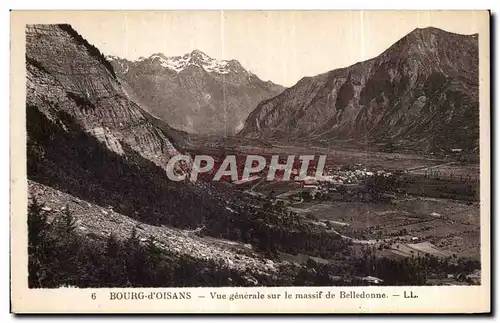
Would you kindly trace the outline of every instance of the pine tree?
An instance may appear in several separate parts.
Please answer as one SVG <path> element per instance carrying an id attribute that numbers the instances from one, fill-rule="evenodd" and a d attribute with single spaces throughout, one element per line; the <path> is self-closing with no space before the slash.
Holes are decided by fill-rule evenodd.
<path id="1" fill-rule="evenodd" d="M 56 230 L 63 240 L 69 240 L 72 236 L 77 227 L 76 221 L 71 212 L 68 204 L 64 209 L 63 215 L 56 220 Z"/>
<path id="2" fill-rule="evenodd" d="M 144 269 L 146 277 L 145 278 L 145 285 L 149 286 L 153 286 L 157 285 L 158 278 L 157 277 L 160 264 L 163 258 L 162 251 L 156 244 L 155 238 L 152 236 L 150 236 L 145 246 L 146 262 L 144 265 Z"/>
<path id="3" fill-rule="evenodd" d="M 34 198 L 32 202 L 28 208 L 28 245 L 30 250 L 30 254 L 33 254 L 37 248 L 41 246 L 44 240 L 48 230 L 49 226 L 46 213 L 43 209 L 43 204 L 41 204 Z"/>
<path id="4" fill-rule="evenodd" d="M 42 281 L 46 274 L 45 273 L 43 267 L 44 260 L 43 253 L 43 247 L 47 232 L 48 227 L 47 218 L 47 214 L 42 210 L 43 206 L 34 198 L 28 209 L 28 283 L 30 288 L 42 287 Z"/>
<path id="5" fill-rule="evenodd" d="M 113 233 L 107 238 L 105 249 L 103 255 L 102 274 L 98 276 L 101 286 L 108 286 L 113 287 L 124 286 L 127 279 L 128 279 L 126 267 L 126 254 L 122 244 L 116 237 Z"/>
<path id="6" fill-rule="evenodd" d="M 145 272 L 146 254 L 144 249 L 145 248 L 141 246 L 140 241 L 137 235 L 137 230 L 135 226 L 132 230 L 130 238 L 126 242 L 125 248 L 126 258 L 126 264 L 127 274 L 128 280 L 132 286 L 142 286 L 145 282 Z"/>
<path id="7" fill-rule="evenodd" d="M 118 254 L 120 247 L 119 241 L 118 241 L 116 237 L 113 233 L 111 234 L 110 234 L 106 242 L 106 256 L 111 259 L 113 258 L 117 258 L 119 254 Z"/>
<path id="8" fill-rule="evenodd" d="M 62 284 L 75 286 L 78 279 L 80 268 L 79 270 L 78 262 L 79 252 L 81 251 L 80 240 L 75 231 L 77 227 L 76 221 L 70 209 L 68 203 L 64 210 L 63 215 L 58 218 L 55 223 L 55 231 L 57 242 L 57 247 L 55 251 L 56 259 L 58 260 L 54 265 L 56 266 L 58 274 L 62 275 L 60 279 Z"/>

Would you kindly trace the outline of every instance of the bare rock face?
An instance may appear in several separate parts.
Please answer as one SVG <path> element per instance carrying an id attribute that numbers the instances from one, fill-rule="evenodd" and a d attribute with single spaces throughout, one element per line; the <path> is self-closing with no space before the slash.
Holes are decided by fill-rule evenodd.
<path id="1" fill-rule="evenodd" d="M 95 47 L 89 44 L 68 25 L 29 25 L 26 29 L 27 106 L 29 118 L 31 109 L 35 109 L 56 125 L 64 128 L 68 127 L 63 116 L 70 118 L 72 123 L 77 124 L 80 130 L 89 134 L 106 145 L 108 149 L 120 155 L 124 154 L 123 144 L 160 167 L 165 168 L 170 156 L 178 153 L 175 147 L 162 131 L 149 123 L 144 111 L 127 97 L 111 66 Z"/>
<path id="2" fill-rule="evenodd" d="M 167 122 L 175 128 L 192 133 L 231 135 L 240 130 L 246 117 L 261 101 L 273 97 L 281 92 L 284 88 L 269 81 L 265 82 L 246 69 L 237 60 L 228 60 L 220 61 L 212 58 L 199 50 L 195 50 L 183 56 L 167 57 L 162 54 L 154 54 L 147 58 L 143 58 L 136 61 L 130 61 L 116 57 L 108 57 L 115 69 L 128 94 L 137 102 L 155 116 Z"/>
<path id="3" fill-rule="evenodd" d="M 313 77 L 303 78 L 295 85 L 275 97 L 260 103 L 247 119 L 244 128 L 238 135 L 256 138 L 284 138 L 316 140 L 325 142 L 350 139 L 356 140 L 363 139 L 377 143 L 386 141 L 403 142 L 409 146 L 428 151 L 453 148 L 472 149 L 478 146 L 479 130 L 479 116 L 478 35 L 461 35 L 449 33 L 436 28 L 415 29 L 376 58 L 344 68 L 335 70 Z"/>

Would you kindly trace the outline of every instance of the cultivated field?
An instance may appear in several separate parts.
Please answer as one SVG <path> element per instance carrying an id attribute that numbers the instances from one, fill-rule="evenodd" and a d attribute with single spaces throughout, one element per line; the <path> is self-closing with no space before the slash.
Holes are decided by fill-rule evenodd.
<path id="1" fill-rule="evenodd" d="M 349 202 L 338 201 L 334 202 L 312 202 L 297 204 L 289 207 L 290 210 L 308 218 L 314 217 L 319 222 L 325 223 L 334 230 L 348 237 L 352 238 L 355 243 L 378 243 L 391 242 L 391 249 L 396 254 L 409 256 L 414 252 L 430 253 L 439 256 L 445 256 L 455 254 L 462 256 L 479 256 L 480 230 L 479 203 L 472 204 L 453 200 L 416 197 L 399 199 L 394 203 L 383 204 L 375 203 Z"/>
<path id="2" fill-rule="evenodd" d="M 327 155 L 324 174 L 345 179 L 343 183 L 306 185 L 292 181 L 275 181 L 259 180 L 243 185 L 229 185 L 265 200 L 282 205 L 313 227 L 341 235 L 343 239 L 351 241 L 350 255 L 323 258 L 302 253 L 294 254 L 280 252 L 280 259 L 293 262 L 304 263 L 311 259 L 316 263 L 345 265 L 343 257 L 365 259 L 369 249 L 378 258 L 400 259 L 433 256 L 443 259 L 451 259 L 451 264 L 460 259 L 480 260 L 479 165 L 462 163 L 451 157 L 426 156 L 408 153 L 391 153 L 319 147 L 300 147 L 275 143 L 264 147 L 256 145 L 225 146 L 223 154 L 251 155 Z M 369 180 L 368 172 L 375 174 L 390 174 L 396 178 L 395 185 L 379 188 L 379 198 L 366 197 L 365 181 Z M 437 283 L 444 283 L 444 278 L 440 276 Z M 221 154 L 221 146 L 214 150 Z M 343 186 L 344 193 L 338 187 Z M 359 197 L 360 191 L 365 196 Z"/>

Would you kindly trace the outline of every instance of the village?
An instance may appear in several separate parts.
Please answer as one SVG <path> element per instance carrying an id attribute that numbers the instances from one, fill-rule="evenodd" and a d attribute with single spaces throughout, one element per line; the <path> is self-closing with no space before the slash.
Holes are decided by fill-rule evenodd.
<path id="1" fill-rule="evenodd" d="M 370 248 L 379 257 L 401 258 L 419 256 L 425 257 L 429 255 L 453 261 L 460 256 L 469 256 L 479 248 L 477 230 L 479 218 L 475 217 L 477 202 L 434 198 L 431 191 L 428 197 L 424 192 L 411 192 L 413 178 L 440 181 L 430 177 L 431 171 L 423 170 L 424 176 L 406 171 L 385 169 L 370 169 L 360 164 L 349 166 L 326 165 L 321 176 L 308 176 L 297 180 L 268 182 L 265 177 L 255 177 L 247 181 L 239 181 L 232 184 L 249 196 L 300 215 L 303 220 L 311 225 L 339 235 L 352 243 L 355 249 Z M 475 271 L 470 273 L 444 273 L 430 277 L 428 284 L 476 284 L 481 273 Z M 382 284 L 380 277 L 357 277 L 370 285 Z M 328 263 L 329 260 L 313 257 L 314 261 Z M 300 171 L 295 167 L 292 171 L 292 180 Z M 313 168 L 309 174 L 314 174 Z M 460 180 L 458 175 L 455 180 Z"/>

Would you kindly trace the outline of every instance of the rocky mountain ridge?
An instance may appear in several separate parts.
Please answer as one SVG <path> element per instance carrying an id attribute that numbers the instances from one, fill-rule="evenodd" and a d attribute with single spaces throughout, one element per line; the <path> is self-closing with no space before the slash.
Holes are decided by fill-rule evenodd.
<path id="1" fill-rule="evenodd" d="M 281 92 L 284 88 L 269 81 L 265 82 L 245 68 L 236 60 L 215 60 L 199 50 L 195 50 L 182 56 L 168 57 L 159 53 L 135 61 L 131 61 L 113 56 L 108 57 L 130 96 L 151 114 L 167 122 L 172 126 L 180 130 L 195 133 L 206 134 L 231 135 L 242 128 L 244 120 L 252 109 L 261 101 L 272 97 Z"/>
<path id="2" fill-rule="evenodd" d="M 237 60 L 218 60 L 210 57 L 198 49 L 193 51 L 182 56 L 178 56 L 168 57 L 161 53 L 156 53 L 149 56 L 148 58 L 142 57 L 137 60 L 128 62 L 131 63 L 140 63 L 146 61 L 154 62 L 158 61 L 161 66 L 168 69 L 173 70 L 179 73 L 189 66 L 203 67 L 208 72 L 214 72 L 220 74 L 227 74 L 231 72 L 245 72 L 249 73 L 251 71 L 245 70 Z M 107 56 L 107 58 L 111 62 L 116 61 L 124 65 L 121 67 L 124 68 L 124 73 L 128 72 L 126 63 L 129 61 L 112 55 Z"/>
<path id="3" fill-rule="evenodd" d="M 192 205 L 196 200 L 199 204 L 204 200 L 215 198 L 206 207 L 224 210 L 222 198 L 213 188 L 189 183 L 171 183 L 166 176 L 167 163 L 173 155 L 179 154 L 177 147 L 182 147 L 184 135 L 153 117 L 130 99 L 115 75 L 111 65 L 106 65 L 101 53 L 68 25 L 28 25 L 26 29 L 26 55 L 27 91 L 26 102 L 28 178 L 97 204 L 113 205 L 117 210 L 130 216 L 135 216 L 152 223 L 170 223 L 190 226 L 183 220 L 192 219 L 195 226 L 201 217 L 208 213 L 206 208 Z M 182 165 L 177 164 L 177 171 L 189 171 Z"/>
<path id="4" fill-rule="evenodd" d="M 134 227 L 143 227 L 138 232 L 142 238 L 149 234 L 162 243 L 163 248 L 171 248 L 181 257 L 186 254 L 200 263 L 223 262 L 222 268 L 233 268 L 245 277 L 243 285 L 267 284 L 276 280 L 275 273 L 281 263 L 270 259 L 276 259 L 276 249 L 298 253 L 312 248 L 312 254 L 329 254 L 347 247 L 348 243 L 339 238 L 338 234 L 332 234 L 311 226 L 280 207 L 262 208 L 253 204 L 258 202 L 223 183 L 191 182 L 177 182 L 169 180 L 166 173 L 166 165 L 173 155 L 178 154 L 184 135 L 145 111 L 130 98 L 111 67 L 106 64 L 100 52 L 68 25 L 29 25 L 26 30 L 26 84 L 27 176 L 30 189 L 28 205 L 33 205 L 36 199 L 57 215 L 67 203 L 79 222 L 79 240 L 93 239 L 102 242 L 114 232 L 122 241 Z M 292 270 L 291 277 L 295 275 L 296 266 L 282 263 Z M 325 245 L 327 239 L 332 241 Z"/>
<path id="5" fill-rule="evenodd" d="M 67 125 L 61 120 L 61 114 L 71 119 L 78 127 L 105 145 L 111 151 L 120 155 L 124 155 L 124 144 L 143 157 L 164 169 L 170 157 L 178 152 L 164 133 L 147 122 L 147 116 L 141 108 L 127 96 L 111 68 L 111 72 L 92 51 L 92 47 L 82 38 L 76 38 L 77 33 L 68 25 L 28 25 L 26 31 L 27 104 L 28 119 L 33 113 L 39 113 L 48 120 L 67 130 Z M 34 139 L 30 131 L 28 131 L 28 140 Z M 53 56 L 57 55 L 58 59 L 54 61 Z"/>
<path id="6" fill-rule="evenodd" d="M 352 140 L 371 145 L 379 143 L 394 143 L 413 147 L 418 150 L 431 151 L 442 149 L 459 148 L 471 150 L 478 146 L 479 130 L 479 116 L 478 35 L 462 35 L 450 33 L 436 28 L 415 29 L 377 57 L 348 67 L 334 70 L 312 77 L 306 77 L 274 98 L 261 102 L 246 120 L 244 129 L 238 134 L 250 138 L 311 140 L 328 143 L 337 140 Z"/>

